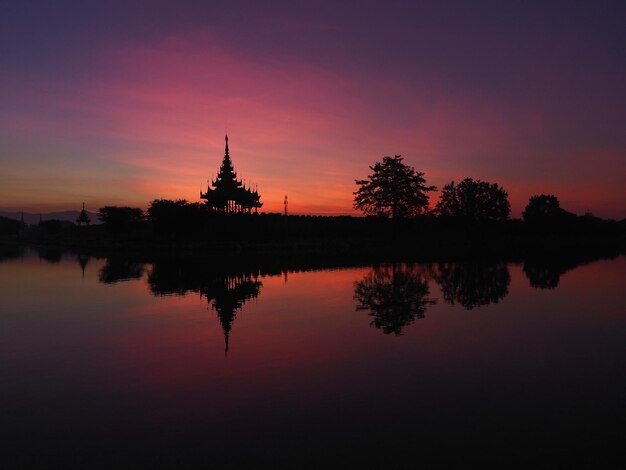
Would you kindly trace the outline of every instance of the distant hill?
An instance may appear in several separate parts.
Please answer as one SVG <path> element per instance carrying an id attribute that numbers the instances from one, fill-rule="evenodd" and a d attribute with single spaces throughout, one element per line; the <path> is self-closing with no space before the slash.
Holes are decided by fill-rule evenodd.
<path id="1" fill-rule="evenodd" d="M 75 222 L 81 211 L 73 211 L 66 211 L 36 214 L 24 212 L 23 215 L 25 221 L 27 225 L 37 224 L 40 220 L 58 220 Z M 22 212 L 14 212 L 0 211 L 0 216 L 6 217 L 12 219 L 21 220 Z M 88 214 L 91 220 L 91 224 L 101 224 L 97 213 L 87 211 Z"/>

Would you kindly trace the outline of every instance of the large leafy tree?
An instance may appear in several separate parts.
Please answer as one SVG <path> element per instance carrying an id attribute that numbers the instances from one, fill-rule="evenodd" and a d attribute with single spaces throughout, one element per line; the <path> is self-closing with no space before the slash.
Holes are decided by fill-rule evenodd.
<path id="1" fill-rule="evenodd" d="M 542 194 L 532 196 L 529 201 L 523 212 L 523 217 L 526 222 L 541 222 L 557 218 L 565 214 L 565 211 L 561 208 L 557 197 L 553 195 L 548 195 Z"/>
<path id="2" fill-rule="evenodd" d="M 439 215 L 461 217 L 470 220 L 480 221 L 491 220 L 506 220 L 510 213 L 510 204 L 508 200 L 508 193 L 496 184 L 466 178 L 457 185 L 453 181 L 443 187 L 440 200 L 437 204 L 435 210 Z"/>
<path id="3" fill-rule="evenodd" d="M 188 203 L 185 199 L 173 200 L 158 199 L 152 201 L 147 211 L 148 219 L 153 225 L 156 232 L 163 234 L 185 234 L 190 235 L 197 234 L 202 227 L 207 212 L 206 205 L 197 203 Z"/>
<path id="4" fill-rule="evenodd" d="M 143 222 L 145 217 L 143 211 L 139 208 L 126 207 L 106 206 L 99 209 L 98 215 L 107 230 L 114 232 L 127 232 L 133 229 Z"/>
<path id="5" fill-rule="evenodd" d="M 423 213 L 428 206 L 429 198 L 427 192 L 436 190 L 436 186 L 426 186 L 423 172 L 418 172 L 413 168 L 403 163 L 403 158 L 400 154 L 393 157 L 387 156 L 369 168 L 374 172 L 365 180 L 354 180 L 360 187 L 354 194 L 354 208 L 362 211 L 367 215 L 373 215 L 397 218 L 412 217 Z"/>

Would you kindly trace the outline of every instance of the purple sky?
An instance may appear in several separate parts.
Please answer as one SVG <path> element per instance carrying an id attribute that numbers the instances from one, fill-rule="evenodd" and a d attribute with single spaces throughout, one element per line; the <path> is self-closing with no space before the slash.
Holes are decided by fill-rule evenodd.
<path id="1" fill-rule="evenodd" d="M 514 216 L 519 216 L 531 194 L 555 193 L 565 209 L 616 218 L 626 218 L 626 4 L 622 2 L 312 2 L 159 2 L 37 2 L 3 2 L 0 29 L 0 209 L 34 211 L 80 208 L 83 200 L 91 211 L 106 204 L 146 207 L 150 200 L 163 197 L 198 200 L 200 187 L 217 170 L 222 157 L 224 131 L 229 131 L 231 154 L 240 177 L 257 184 L 267 211 L 281 211 L 284 194 L 289 196 L 291 213 L 352 213 L 354 179 L 366 177 L 370 166 L 385 155 L 403 154 L 405 162 L 424 172 L 428 183 L 439 187 L 467 176 L 500 184 L 509 191 Z"/>

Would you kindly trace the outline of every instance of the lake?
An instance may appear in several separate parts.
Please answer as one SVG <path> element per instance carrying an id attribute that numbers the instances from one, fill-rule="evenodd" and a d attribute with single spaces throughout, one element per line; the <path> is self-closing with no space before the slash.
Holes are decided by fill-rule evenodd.
<path id="1" fill-rule="evenodd" d="M 3 468 L 43 468 L 55 465 L 109 468 L 153 465 L 180 466 L 248 467 L 269 464 L 275 467 L 312 468 L 347 466 L 394 468 L 477 463 L 541 467 L 555 461 L 565 465 L 602 465 L 617 457 L 623 469 L 626 416 L 626 257 L 598 260 L 541 259 L 512 263 L 478 260 L 460 262 L 398 263 L 313 269 L 305 263 L 270 266 L 169 260 L 147 263 L 30 249 L 5 255 L 0 265 L 0 407 Z"/>

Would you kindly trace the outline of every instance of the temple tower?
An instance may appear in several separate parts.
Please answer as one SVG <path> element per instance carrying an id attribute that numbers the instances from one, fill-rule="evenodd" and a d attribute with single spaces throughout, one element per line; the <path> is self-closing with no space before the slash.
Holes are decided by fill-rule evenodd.
<path id="1" fill-rule="evenodd" d="M 238 180 L 229 152 L 228 139 L 227 133 L 225 139 L 225 152 L 219 172 L 216 178 L 208 181 L 209 184 L 205 193 L 200 192 L 200 198 L 206 200 L 206 204 L 210 206 L 211 210 L 222 213 L 251 213 L 253 209 L 256 213 L 262 205 L 258 192 L 246 187 L 242 180 Z"/>

